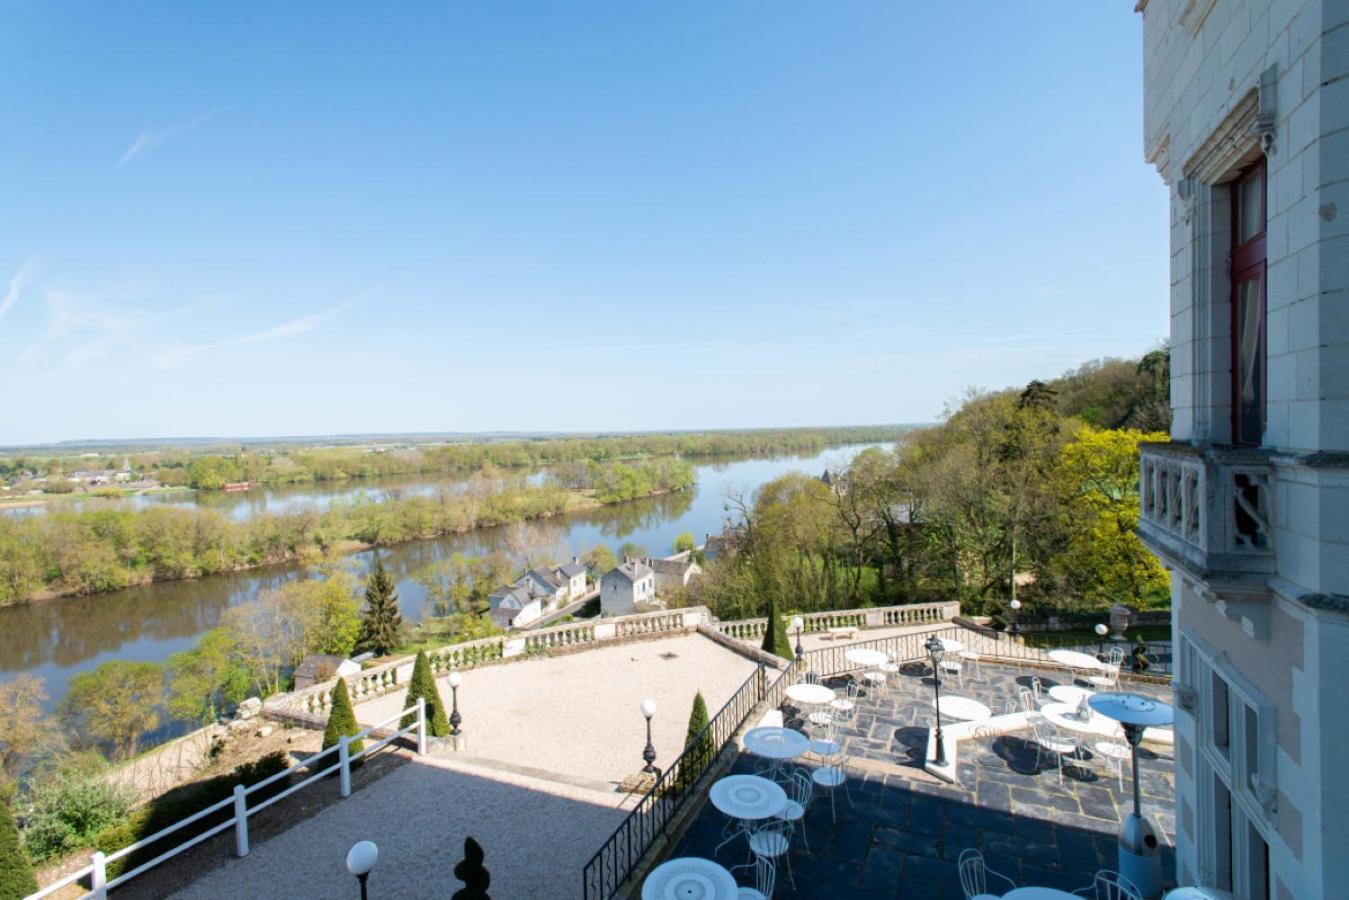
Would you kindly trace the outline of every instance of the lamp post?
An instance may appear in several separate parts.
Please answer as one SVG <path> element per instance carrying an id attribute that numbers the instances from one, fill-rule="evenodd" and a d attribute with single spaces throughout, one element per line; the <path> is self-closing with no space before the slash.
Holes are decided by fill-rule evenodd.
<path id="1" fill-rule="evenodd" d="M 367 889 L 368 876 L 378 860 L 378 848 L 372 841 L 359 841 L 351 847 L 346 858 L 346 865 L 350 873 L 355 876 L 359 883 L 361 900 L 368 900 Z"/>
<path id="2" fill-rule="evenodd" d="M 1011 621 L 1011 633 L 1017 634 L 1017 613 L 1022 606 L 1021 601 L 1014 598 L 1009 602 Z"/>
<path id="3" fill-rule="evenodd" d="M 458 671 L 452 671 L 449 675 L 447 679 L 452 691 L 452 712 L 449 718 L 449 722 L 451 726 L 451 736 L 457 736 L 461 734 L 460 725 L 462 721 L 462 717 L 457 708 L 457 690 L 462 682 L 462 677 Z"/>
<path id="4" fill-rule="evenodd" d="M 1109 633 L 1109 627 L 1103 623 L 1099 623 L 1094 626 L 1094 630 L 1098 638 L 1098 658 L 1104 661 L 1105 657 L 1103 644 L 1105 636 Z"/>
<path id="5" fill-rule="evenodd" d="M 659 777 L 659 770 L 653 765 L 657 755 L 652 741 L 651 728 L 651 722 L 656 710 L 656 705 L 654 699 L 644 699 L 641 704 L 641 711 L 646 720 L 647 741 L 643 753 L 643 758 L 646 764 L 642 771 Z"/>
<path id="6" fill-rule="evenodd" d="M 796 632 L 797 638 L 795 650 L 796 659 L 799 663 L 803 658 L 802 634 L 804 625 L 803 617 L 797 616 L 792 619 L 792 626 Z"/>
<path id="7" fill-rule="evenodd" d="M 940 639 L 933 633 L 926 643 L 925 647 L 932 661 L 934 680 L 934 706 L 936 713 L 936 754 L 935 765 L 942 766 L 946 765 L 941 724 L 940 697 L 940 664 L 944 656 L 945 648 Z"/>

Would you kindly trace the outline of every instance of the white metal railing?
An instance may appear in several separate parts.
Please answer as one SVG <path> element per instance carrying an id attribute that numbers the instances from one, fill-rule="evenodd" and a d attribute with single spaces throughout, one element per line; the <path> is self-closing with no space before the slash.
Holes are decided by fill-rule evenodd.
<path id="1" fill-rule="evenodd" d="M 344 798 L 351 794 L 352 763 L 415 731 L 418 755 L 426 753 L 427 743 L 425 701 L 419 697 L 417 703 L 350 737 L 342 735 L 336 745 L 320 751 L 298 764 L 249 786 L 236 785 L 233 794 L 151 835 L 109 854 L 93 852 L 90 864 L 28 896 L 25 900 L 37 900 L 86 878 L 90 880 L 91 892 L 83 896 L 105 900 L 108 889 L 124 884 L 142 873 L 231 828 L 235 831 L 236 856 L 243 857 L 249 853 L 249 817 L 335 772 L 339 774 L 339 794 Z M 230 818 L 110 880 L 106 876 L 109 865 L 159 841 L 206 817 L 233 806 Z M 306 778 L 251 806 L 248 801 L 249 796 L 277 782 L 295 775 L 302 769 L 310 771 Z M 351 743 L 372 737 L 375 733 L 411 714 L 417 716 L 412 724 L 398 729 L 353 753 L 349 750 Z M 322 768 L 317 768 L 319 761 L 334 756 L 336 761 Z"/>

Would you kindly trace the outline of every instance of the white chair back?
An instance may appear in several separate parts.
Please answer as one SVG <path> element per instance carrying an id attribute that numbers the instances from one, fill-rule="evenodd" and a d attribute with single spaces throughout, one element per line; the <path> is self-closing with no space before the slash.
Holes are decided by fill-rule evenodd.
<path id="1" fill-rule="evenodd" d="M 1100 870 L 1096 874 L 1093 884 L 1095 900 L 1144 900 L 1141 892 L 1128 879 L 1117 872 L 1110 870 Z"/>
<path id="2" fill-rule="evenodd" d="M 755 869 L 755 882 L 757 891 L 767 900 L 772 897 L 775 889 L 776 871 L 776 860 L 772 857 L 758 856 L 756 860 Z"/>
<path id="3" fill-rule="evenodd" d="M 813 781 L 807 771 L 797 770 L 791 777 L 791 799 L 804 809 L 808 809 L 813 795 Z"/>
<path id="4" fill-rule="evenodd" d="M 1032 713 L 1037 712 L 1038 708 L 1032 690 L 1027 688 L 1021 688 L 1018 692 L 1023 712 Z"/>
<path id="5" fill-rule="evenodd" d="M 986 868 L 984 858 L 979 850 L 972 848 L 968 848 L 961 851 L 958 860 L 958 870 L 962 889 L 967 900 L 971 900 L 978 896 L 987 894 Z"/>

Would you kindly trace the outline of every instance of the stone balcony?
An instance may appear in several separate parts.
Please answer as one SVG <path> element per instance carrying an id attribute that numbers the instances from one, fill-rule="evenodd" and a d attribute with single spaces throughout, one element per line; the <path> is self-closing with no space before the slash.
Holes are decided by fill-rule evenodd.
<path id="1" fill-rule="evenodd" d="M 1273 503 L 1275 478 L 1267 450 L 1221 446 L 1196 446 L 1181 442 L 1143 444 L 1141 453 L 1139 536 L 1167 567 L 1177 571 L 1208 599 L 1228 606 L 1233 613 L 1268 601 L 1268 579 L 1276 573 Z"/>

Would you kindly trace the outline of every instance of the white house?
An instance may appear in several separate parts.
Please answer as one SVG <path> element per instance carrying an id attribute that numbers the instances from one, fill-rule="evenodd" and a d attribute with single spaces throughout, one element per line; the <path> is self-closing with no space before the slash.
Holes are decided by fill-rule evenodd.
<path id="1" fill-rule="evenodd" d="M 652 570 L 655 576 L 655 588 L 657 596 L 673 593 L 688 587 L 691 581 L 703 572 L 702 568 L 692 558 L 692 552 L 686 551 L 667 558 L 646 559 L 646 563 Z"/>
<path id="2" fill-rule="evenodd" d="M 1344 0 L 1137 0 L 1144 26 L 1144 151 L 1170 189 L 1171 443 L 1146 446 L 1142 455 L 1140 536 L 1172 572 L 1173 628 L 1176 640 L 1176 841 L 1179 884 L 1207 884 L 1254 899 L 1349 898 L 1349 784 L 1341 764 L 1349 739 L 1349 476 L 1349 3 Z"/>
<path id="3" fill-rule="evenodd" d="M 645 611 L 656 604 L 655 574 L 650 567 L 640 560 L 628 560 L 606 573 L 601 580 L 601 615 L 621 615 Z"/>
<path id="4" fill-rule="evenodd" d="M 579 558 L 573 557 L 572 561 L 555 569 L 554 573 L 563 584 L 567 592 L 569 602 L 585 596 L 587 584 L 587 569 L 585 565 L 581 564 Z"/>
<path id="5" fill-rule="evenodd" d="M 503 587 L 489 595 L 489 612 L 494 623 L 503 628 L 520 627 L 538 619 L 544 614 L 543 599 L 527 587 L 516 584 Z"/>
<path id="6" fill-rule="evenodd" d="M 569 584 L 558 577 L 552 568 L 537 567 L 527 571 L 522 577 L 515 582 L 516 586 L 527 588 L 540 598 L 545 612 L 550 611 L 567 602 L 570 595 Z"/>

